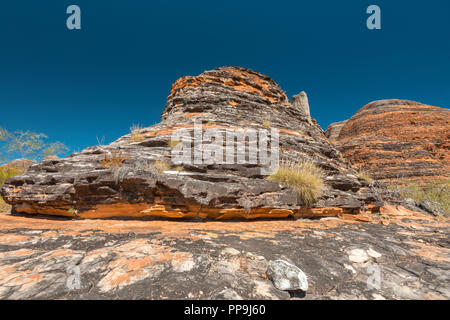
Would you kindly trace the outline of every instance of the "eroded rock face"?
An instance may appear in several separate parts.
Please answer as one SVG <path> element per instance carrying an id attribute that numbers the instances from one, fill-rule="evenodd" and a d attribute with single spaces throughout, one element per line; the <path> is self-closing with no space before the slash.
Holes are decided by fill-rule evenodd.
<path id="1" fill-rule="evenodd" d="M 441 178 L 449 175 L 450 169 L 450 110 L 443 108 L 435 107 L 412 101 L 393 99 L 376 101 L 365 106 L 357 112 L 348 120 L 330 125 L 326 132 L 327 136 L 351 163 L 370 171 L 374 178 L 384 180 L 412 180 L 419 179 L 424 180 Z"/>
<path id="2" fill-rule="evenodd" d="M 210 218 L 216 219 L 303 216 L 332 216 L 369 210 L 379 207 L 384 199 L 364 181 L 356 177 L 348 164 L 339 158 L 339 152 L 327 140 L 322 129 L 309 118 L 303 102 L 299 105 L 291 103 L 282 89 L 270 78 L 252 70 L 236 67 L 224 67 L 202 73 L 195 77 L 183 77 L 174 83 L 160 123 L 124 136 L 109 145 L 91 147 L 63 159 L 50 159 L 31 166 L 27 173 L 8 180 L 2 188 L 2 195 L 7 202 L 13 205 L 13 212 L 49 214 L 85 218 L 121 217 Z M 224 134 L 229 130 L 250 129 L 266 130 L 270 137 L 272 127 L 279 130 L 279 149 L 281 159 L 311 160 L 326 172 L 324 195 L 312 208 L 306 208 L 301 198 L 291 189 L 269 180 L 261 173 L 261 164 L 185 164 L 181 167 L 171 164 L 173 143 L 172 134 L 180 129 L 188 130 L 195 142 L 194 125 L 201 123 L 203 132 L 211 127 Z M 158 169 L 158 163 L 170 164 L 171 168 Z"/>

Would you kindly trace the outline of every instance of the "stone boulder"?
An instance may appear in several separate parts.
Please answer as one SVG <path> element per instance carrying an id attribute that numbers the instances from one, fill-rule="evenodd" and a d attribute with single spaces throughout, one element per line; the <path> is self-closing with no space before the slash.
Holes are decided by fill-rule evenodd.
<path id="1" fill-rule="evenodd" d="M 272 262 L 268 265 L 267 274 L 268 278 L 273 282 L 275 287 L 280 290 L 287 291 L 307 291 L 308 285 L 307 277 L 301 269 L 294 265 L 283 260 L 277 260 Z"/>

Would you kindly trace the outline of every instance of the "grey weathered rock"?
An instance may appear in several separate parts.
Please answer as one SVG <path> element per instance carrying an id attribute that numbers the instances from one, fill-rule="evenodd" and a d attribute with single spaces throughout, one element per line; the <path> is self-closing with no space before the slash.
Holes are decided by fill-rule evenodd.
<path id="1" fill-rule="evenodd" d="M 367 250 L 359 249 L 354 249 L 350 251 L 349 255 L 349 259 L 351 262 L 358 263 L 364 263 L 370 260 L 370 258 L 366 251 Z"/>
<path id="2" fill-rule="evenodd" d="M 269 263 L 267 271 L 267 275 L 277 289 L 285 291 L 296 291 L 298 290 L 307 291 L 308 287 L 308 282 L 306 276 L 302 270 L 296 266 L 283 260 L 277 260 Z"/>
<path id="3" fill-rule="evenodd" d="M 417 205 L 416 201 L 414 199 L 410 198 L 406 198 L 405 201 L 406 204 L 410 207 L 416 207 Z"/>
<path id="4" fill-rule="evenodd" d="M 293 106 L 299 109 L 305 115 L 309 117 L 310 117 L 310 109 L 308 99 L 306 92 L 303 91 L 298 94 L 293 96 Z"/>
<path id="5" fill-rule="evenodd" d="M 420 202 L 419 207 L 429 213 L 430 213 L 435 216 L 443 216 L 445 215 L 445 211 L 439 203 L 429 200 L 424 200 Z"/>

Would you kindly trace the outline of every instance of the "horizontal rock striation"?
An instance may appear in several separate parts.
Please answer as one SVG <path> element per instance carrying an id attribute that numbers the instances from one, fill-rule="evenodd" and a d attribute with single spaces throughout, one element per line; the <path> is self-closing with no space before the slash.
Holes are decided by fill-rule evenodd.
<path id="1" fill-rule="evenodd" d="M 94 146 L 63 159 L 51 159 L 32 165 L 26 173 L 8 180 L 1 190 L 3 198 L 13 206 L 13 212 L 49 214 L 85 218 L 126 217 L 205 218 L 222 219 L 300 216 L 335 215 L 374 210 L 381 205 L 383 198 L 364 181 L 356 176 L 348 163 L 341 160 L 335 147 L 327 141 L 323 131 L 310 117 L 306 94 L 302 93 L 296 103 L 291 103 L 282 89 L 270 78 L 252 70 L 236 67 L 222 67 L 194 77 L 183 77 L 174 83 L 162 116 L 162 121 L 158 124 L 132 132 L 105 146 Z M 261 172 L 262 162 L 227 164 L 189 163 L 177 164 L 172 161 L 173 149 L 181 142 L 173 139 L 173 134 L 182 129 L 189 133 L 195 143 L 201 140 L 195 134 L 195 127 L 200 124 L 202 133 L 211 128 L 224 135 L 231 130 L 266 130 L 268 139 L 272 137 L 271 128 L 278 128 L 280 158 L 286 160 L 310 160 L 323 169 L 325 184 L 323 196 L 312 206 L 307 206 L 294 190 L 269 179 Z"/>
<path id="2" fill-rule="evenodd" d="M 331 141 L 334 142 L 336 142 L 339 136 L 341 130 L 344 125 L 346 124 L 347 120 L 343 120 L 345 121 L 336 122 L 329 125 L 325 132 L 326 137 Z"/>
<path id="3" fill-rule="evenodd" d="M 392 99 L 376 101 L 365 106 L 357 112 L 347 121 L 330 125 L 326 132 L 327 136 L 351 163 L 370 171 L 374 178 L 384 180 L 425 180 L 449 177 L 450 169 L 450 110 L 407 100 Z"/>

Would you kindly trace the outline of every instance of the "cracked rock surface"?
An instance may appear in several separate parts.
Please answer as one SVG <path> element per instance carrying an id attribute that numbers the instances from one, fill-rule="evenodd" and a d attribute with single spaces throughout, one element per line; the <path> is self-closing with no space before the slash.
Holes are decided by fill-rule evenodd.
<path id="1" fill-rule="evenodd" d="M 450 299 L 450 251 L 449 242 L 450 224 L 446 218 L 433 217 L 401 208 L 402 207 L 382 207 L 381 213 L 369 215 L 350 215 L 339 218 L 252 221 L 246 222 L 205 222 L 117 220 L 70 220 L 66 218 L 30 217 L 14 214 L 0 214 L 0 299 L 247 299 Z M 308 289 L 304 296 L 278 290 L 268 278 L 266 272 L 269 263 L 279 259 L 284 260 L 300 268 L 308 278 Z M 78 272 L 80 282 L 73 281 Z"/>

